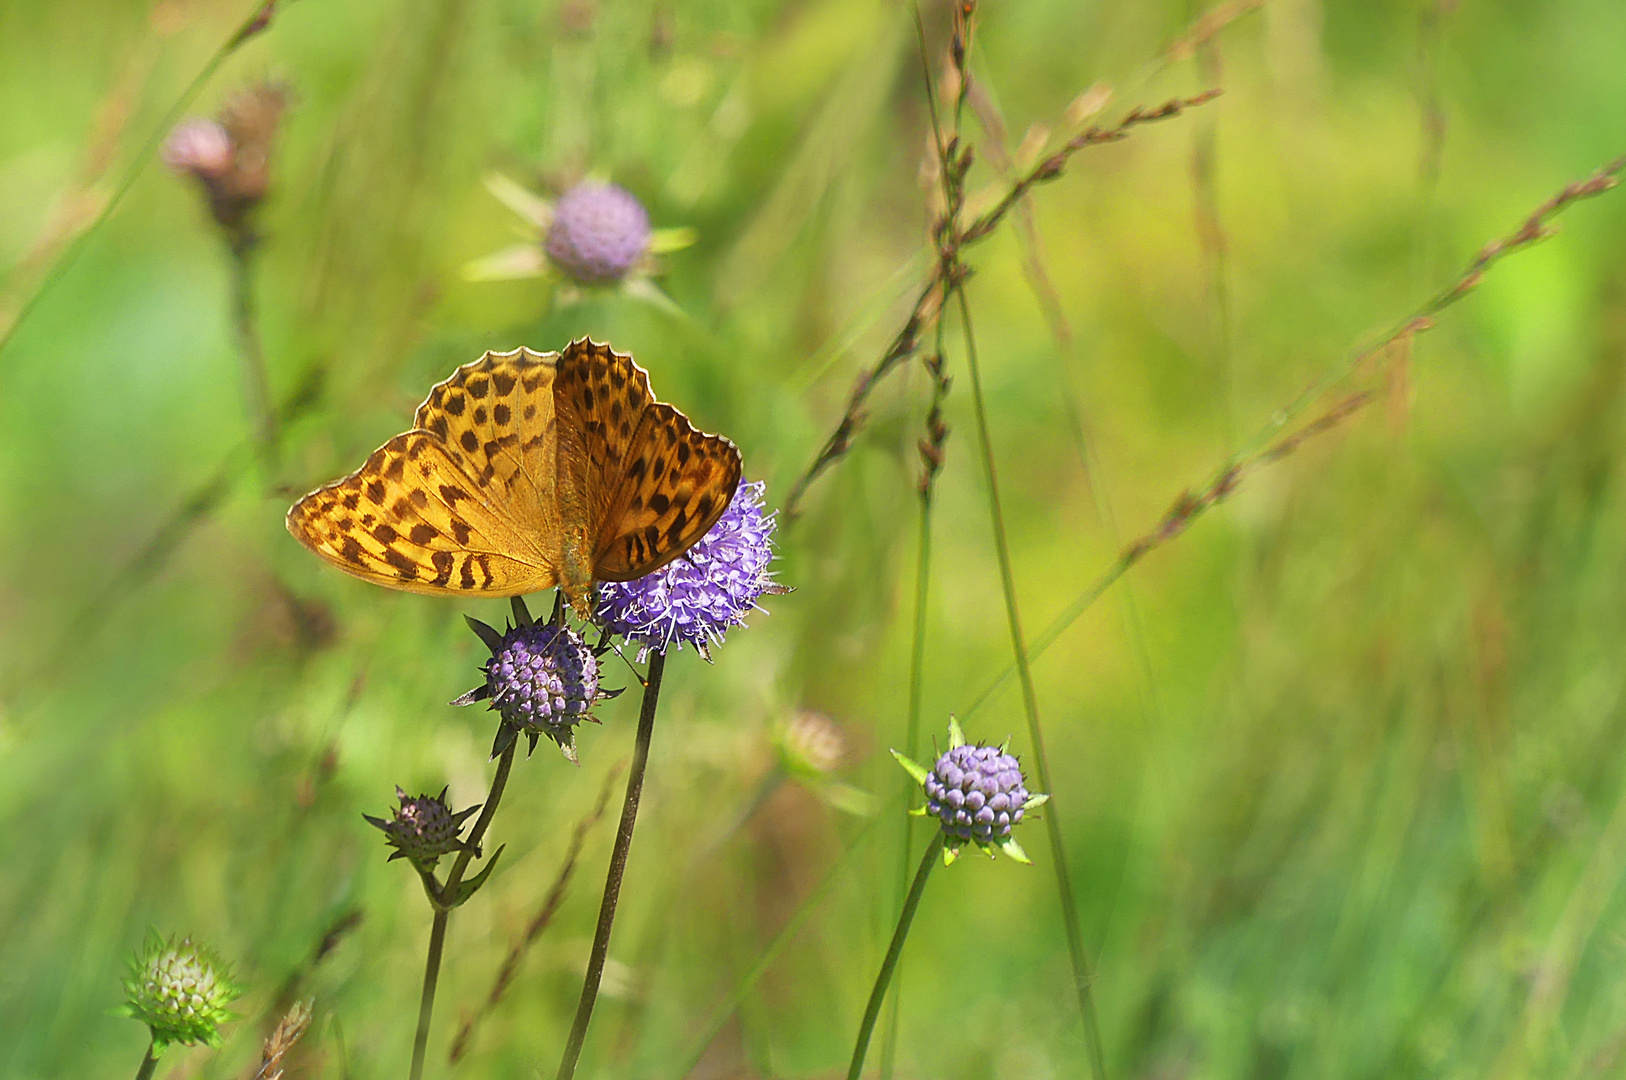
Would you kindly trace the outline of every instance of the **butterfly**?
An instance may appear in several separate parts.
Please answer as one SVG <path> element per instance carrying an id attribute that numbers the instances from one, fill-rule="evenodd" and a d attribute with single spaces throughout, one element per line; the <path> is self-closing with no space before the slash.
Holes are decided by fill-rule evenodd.
<path id="1" fill-rule="evenodd" d="M 578 616 L 588 618 L 593 581 L 628 581 L 644 576 L 679 557 L 707 533 L 729 506 L 742 476 L 740 453 L 729 439 L 699 432 L 678 409 L 654 399 L 647 372 L 627 356 L 583 337 L 557 353 L 488 352 L 434 387 L 415 414 L 412 429 L 385 442 L 357 471 L 306 494 L 287 512 L 286 525 L 296 540 L 340 570 L 384 587 L 432 595 L 514 596 L 559 585 Z"/>

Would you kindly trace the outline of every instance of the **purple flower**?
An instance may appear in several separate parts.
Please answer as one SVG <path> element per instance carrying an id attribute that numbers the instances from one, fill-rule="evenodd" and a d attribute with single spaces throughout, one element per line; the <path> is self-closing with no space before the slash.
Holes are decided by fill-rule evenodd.
<path id="1" fill-rule="evenodd" d="M 223 125 L 212 120 L 194 118 L 181 123 L 170 134 L 163 147 L 163 158 L 167 166 L 178 173 L 204 178 L 222 176 L 233 164 L 233 147 L 231 139 Z"/>
<path id="2" fill-rule="evenodd" d="M 257 239 L 248 218 L 266 196 L 271 182 L 271 150 L 289 95 L 281 84 L 262 82 L 251 85 L 230 97 L 215 120 L 189 118 L 171 131 L 162 150 L 165 163 L 177 173 L 194 179 L 207 200 L 212 216 L 227 233 L 235 251 L 247 250 Z"/>
<path id="3" fill-rule="evenodd" d="M 478 806 L 454 813 L 446 801 L 446 788 L 437 797 L 425 794 L 412 798 L 397 785 L 396 793 L 400 804 L 388 821 L 363 814 L 364 819 L 384 832 L 389 845 L 397 850 L 389 859 L 406 858 L 424 869 L 432 869 L 440 857 L 466 848 L 460 837 L 463 822 L 477 810 Z"/>
<path id="4" fill-rule="evenodd" d="M 652 649 L 662 651 L 688 643 L 709 659 L 709 643 L 720 643 L 729 627 L 742 623 L 762 595 L 789 591 L 774 582 L 768 568 L 773 556 L 772 536 L 776 526 L 775 514 L 762 512 L 764 485 L 761 481 L 740 484 L 728 509 L 708 533 L 685 554 L 659 570 L 633 581 L 601 583 L 594 617 L 607 633 L 640 643 L 640 656 Z"/>
<path id="5" fill-rule="evenodd" d="M 937 817 L 946 833 L 961 840 L 996 843 L 1009 837 L 1013 825 L 1021 822 L 1029 796 L 1017 758 L 996 747 L 968 744 L 952 748 L 939 757 L 924 785 L 929 815 Z"/>
<path id="6" fill-rule="evenodd" d="M 619 186 L 585 181 L 568 190 L 556 203 L 543 245 L 549 259 L 569 277 L 583 285 L 615 284 L 623 279 L 643 261 L 650 249 L 651 229 L 647 213 L 635 197 Z"/>
<path id="7" fill-rule="evenodd" d="M 601 690 L 598 659 L 578 635 L 566 626 L 525 621 L 503 633 L 473 619 L 467 620 L 493 653 L 484 667 L 487 682 L 452 702 L 462 706 L 488 699 L 504 721 L 498 740 L 498 753 L 514 732 L 523 731 L 531 737 L 533 749 L 538 736 L 545 735 L 558 744 L 568 759 L 575 763 L 574 729 L 582 720 L 593 720 L 589 710 L 599 701 L 612 695 Z"/>
<path id="8" fill-rule="evenodd" d="M 1029 793 L 1018 759 L 1001 746 L 967 743 L 957 721 L 950 720 L 948 751 L 940 755 L 930 770 L 893 750 L 894 757 L 924 787 L 926 805 L 915 813 L 937 819 L 945 838 L 945 861 L 952 861 L 964 845 L 971 842 L 992 855 L 996 848 L 1023 862 L 1029 861 L 1011 832 L 1027 812 L 1048 800 L 1048 796 Z"/>

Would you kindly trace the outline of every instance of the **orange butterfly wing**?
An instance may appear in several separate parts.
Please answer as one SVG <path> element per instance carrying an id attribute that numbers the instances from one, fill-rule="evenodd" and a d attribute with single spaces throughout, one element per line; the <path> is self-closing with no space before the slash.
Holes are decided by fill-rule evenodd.
<path id="1" fill-rule="evenodd" d="M 726 509 L 738 485 L 741 469 L 739 452 L 729 440 L 699 432 L 675 407 L 654 401 L 647 373 L 630 358 L 585 338 L 568 345 L 559 358 L 554 400 L 560 424 L 559 457 L 565 530 L 580 522 L 595 580 L 623 581 L 645 576 L 674 559 L 702 538 Z"/>
<path id="2" fill-rule="evenodd" d="M 505 354 L 488 353 L 434 388 L 415 416 L 415 428 L 386 442 L 358 471 L 310 492 L 290 509 L 286 521 L 289 531 L 310 550 L 344 572 L 387 587 L 425 594 L 515 595 L 549 588 L 559 580 L 559 520 L 555 495 L 555 431 L 552 390 L 554 357 L 521 349 Z"/>

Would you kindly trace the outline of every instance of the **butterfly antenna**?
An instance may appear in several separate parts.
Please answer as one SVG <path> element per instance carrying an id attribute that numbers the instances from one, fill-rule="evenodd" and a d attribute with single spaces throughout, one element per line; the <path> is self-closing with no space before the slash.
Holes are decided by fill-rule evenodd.
<path id="1" fill-rule="evenodd" d="M 643 689 L 647 689 L 648 683 L 629 659 L 624 655 L 619 642 L 609 641 L 610 647 L 621 660 L 625 663 L 633 677 Z"/>
<path id="2" fill-rule="evenodd" d="M 562 590 L 556 590 L 554 607 L 551 620 L 554 626 L 559 626 L 563 624 L 564 614 L 563 594 Z"/>

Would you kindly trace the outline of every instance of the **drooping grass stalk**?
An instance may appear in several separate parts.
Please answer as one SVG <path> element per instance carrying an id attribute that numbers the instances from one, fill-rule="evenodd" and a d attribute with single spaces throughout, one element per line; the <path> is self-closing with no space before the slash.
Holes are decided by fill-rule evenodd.
<path id="1" fill-rule="evenodd" d="M 154 1054 L 154 1044 L 150 1043 L 134 1080 L 151 1080 L 154 1074 L 158 1058 Z"/>
<path id="2" fill-rule="evenodd" d="M 752 968 L 743 976 L 725 999 L 714 1009 L 688 1053 L 680 1059 L 680 1067 L 672 1073 L 673 1080 L 680 1080 L 692 1073 L 702 1060 L 706 1051 L 736 1010 L 774 963 L 837 882 L 851 859 L 863 849 L 875 832 L 876 824 L 873 818 L 859 833 L 848 848 L 835 860 L 824 878 L 802 902 L 776 934 Z"/>
<path id="3" fill-rule="evenodd" d="M 1021 687 L 1036 775 L 1042 791 L 1056 792 L 1050 777 L 1036 695 L 1022 631 L 1020 613 L 1000 499 L 970 307 L 963 288 L 954 289 L 965 335 L 966 353 L 978 439 L 978 447 L 987 486 L 990 513 L 1013 652 Z M 1074 982 L 1095 1080 L 1105 1080 L 1105 1065 L 1092 991 L 1093 972 L 1086 954 L 1058 816 L 1053 802 L 1044 816 L 1052 857 L 1053 873 L 1057 883 Z"/>
<path id="4" fill-rule="evenodd" d="M 433 875 L 425 875 L 424 882 L 435 912 L 427 954 L 418 1022 L 415 1035 L 410 1073 L 411 1080 L 421 1080 L 443 952 L 444 941 L 451 909 L 458 904 L 458 892 L 465 872 L 488 828 L 503 794 L 517 747 L 517 739 L 510 742 L 500 756 L 490 790 L 463 849 L 456 858 L 445 882 L 438 886 L 433 885 Z"/>
<path id="5" fill-rule="evenodd" d="M 149 161 L 195 97 L 232 54 L 243 44 L 266 28 L 271 14 L 265 0 L 252 0 L 248 12 L 231 35 L 220 45 L 168 109 L 128 166 L 118 185 L 93 219 L 69 244 L 29 298 L 20 308 L 8 326 L 0 327 L 0 355 L 4 352 L 43 297 L 75 262 L 90 239 L 126 198 Z"/>
<path id="6" fill-rule="evenodd" d="M 926 883 L 932 870 L 941 859 L 944 840 L 943 832 L 939 829 L 925 851 L 905 900 L 890 944 L 870 995 L 855 1043 L 853 1054 L 846 1080 L 859 1080 L 870 1040 L 890 981 L 896 967 Z"/>
<path id="7" fill-rule="evenodd" d="M 596 1002 L 605 963 L 640 800 L 665 662 L 664 651 L 655 651 L 651 658 L 646 678 L 633 758 L 621 815 L 605 883 L 605 887 L 585 980 L 574 1021 L 557 1074 L 557 1080 L 569 1080 L 573 1077 Z"/>
<path id="8" fill-rule="evenodd" d="M 237 336 L 245 407 L 262 464 L 267 471 L 266 482 L 271 482 L 278 451 L 278 425 L 257 324 L 253 285 L 254 253 L 258 240 L 249 233 L 232 239 L 232 302 L 234 331 Z"/>
<path id="9" fill-rule="evenodd" d="M 1371 393 L 1350 395 L 1294 431 L 1282 432 L 1343 381 L 1395 344 L 1407 342 L 1434 326 L 1434 317 L 1470 294 L 1496 263 L 1553 235 L 1552 219 L 1576 203 L 1603 194 L 1617 186 L 1617 174 L 1626 169 L 1626 156 L 1565 187 L 1533 210 L 1516 230 L 1482 247 L 1460 276 L 1395 325 L 1374 344 L 1354 350 L 1327 371 L 1230 456 L 1197 491 L 1182 493 L 1155 529 L 1131 542 L 1096 579 L 1033 640 L 1028 658 L 1040 656 L 1115 583 L 1149 552 L 1179 536 L 1195 519 L 1229 496 L 1248 473 L 1290 455 L 1310 437 L 1323 433 L 1375 399 Z M 973 701 L 962 715 L 969 716 L 982 707 L 1020 671 L 1015 662 L 1000 673 Z"/>

